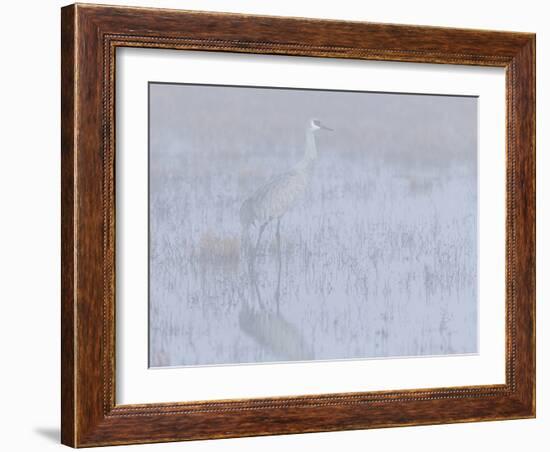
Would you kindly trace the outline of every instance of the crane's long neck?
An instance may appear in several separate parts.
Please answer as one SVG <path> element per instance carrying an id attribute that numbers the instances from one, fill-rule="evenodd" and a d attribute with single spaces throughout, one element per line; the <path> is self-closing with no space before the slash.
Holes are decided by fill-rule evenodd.
<path id="1" fill-rule="evenodd" d="M 313 163 L 317 158 L 317 149 L 316 142 L 313 130 L 309 129 L 306 132 L 306 145 L 304 154 L 302 160 L 298 163 L 297 168 L 302 170 L 309 169 Z"/>

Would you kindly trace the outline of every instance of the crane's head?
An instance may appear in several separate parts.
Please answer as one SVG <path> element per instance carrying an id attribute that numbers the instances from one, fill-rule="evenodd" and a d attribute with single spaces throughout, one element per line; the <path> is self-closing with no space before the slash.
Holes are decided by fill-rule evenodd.
<path id="1" fill-rule="evenodd" d="M 310 129 L 315 132 L 316 131 L 321 130 L 332 131 L 334 130 L 322 124 L 320 120 L 316 119 L 311 119 L 310 124 Z"/>

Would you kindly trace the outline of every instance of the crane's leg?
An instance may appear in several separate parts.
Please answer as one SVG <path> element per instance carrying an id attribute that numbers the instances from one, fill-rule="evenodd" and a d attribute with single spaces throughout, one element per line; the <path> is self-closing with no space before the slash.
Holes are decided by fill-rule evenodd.
<path id="1" fill-rule="evenodd" d="M 255 248 L 254 251 L 254 258 L 255 260 L 258 251 L 262 235 L 264 231 L 264 230 L 268 223 L 266 221 L 265 223 L 261 225 L 258 235 Z"/>
<path id="2" fill-rule="evenodd" d="M 280 216 L 277 220 L 276 231 L 276 236 L 278 249 L 279 257 L 281 253 L 281 248 L 280 229 L 280 224 L 281 220 Z"/>
<path id="3" fill-rule="evenodd" d="M 275 294 L 276 302 L 277 313 L 279 313 L 280 307 L 280 291 L 281 277 L 282 263 L 281 248 L 280 225 L 281 220 L 280 216 L 277 220 L 276 233 L 277 246 L 278 254 L 277 252 L 278 260 L 278 272 L 276 292 Z"/>
<path id="4" fill-rule="evenodd" d="M 257 279 L 255 274 L 253 279 L 253 283 L 255 291 L 259 309 L 261 310 L 265 310 L 265 308 L 264 304 L 262 300 L 261 293 L 259 288 Z"/>
<path id="5" fill-rule="evenodd" d="M 258 249 L 260 243 L 262 234 L 267 224 L 268 223 L 264 223 L 260 228 L 258 234 L 257 240 L 254 248 L 251 248 L 251 250 L 247 257 L 248 262 L 248 266 L 249 276 L 252 282 L 257 278 L 256 271 L 256 260 Z"/>
<path id="6" fill-rule="evenodd" d="M 258 284 L 258 276 L 256 268 L 256 259 L 262 235 L 267 224 L 267 223 L 262 224 L 259 230 L 257 240 L 251 256 L 249 258 L 249 270 L 250 278 L 254 288 L 259 308 L 264 310 L 264 305 L 261 296 L 260 290 Z"/>

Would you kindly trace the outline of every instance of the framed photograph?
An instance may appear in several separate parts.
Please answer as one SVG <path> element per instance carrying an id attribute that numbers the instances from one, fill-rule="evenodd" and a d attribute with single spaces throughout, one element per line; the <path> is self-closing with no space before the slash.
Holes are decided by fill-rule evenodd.
<path id="1" fill-rule="evenodd" d="M 62 443 L 77 447 L 525 418 L 535 417 L 535 38 L 534 34 L 76 4 L 62 10 Z"/>

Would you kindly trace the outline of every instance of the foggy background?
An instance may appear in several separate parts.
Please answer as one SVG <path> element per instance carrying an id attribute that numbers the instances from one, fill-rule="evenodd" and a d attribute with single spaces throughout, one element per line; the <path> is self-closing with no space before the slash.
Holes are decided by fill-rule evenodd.
<path id="1" fill-rule="evenodd" d="M 476 353 L 477 347 L 477 98 L 467 97 L 204 86 L 150 83 L 149 288 L 150 366 L 169 366 Z M 275 175 L 288 170 L 300 160 L 304 152 L 306 127 L 310 118 L 317 118 L 335 131 L 318 133 L 316 140 L 319 155 L 303 198 L 282 217 L 281 228 L 281 254 L 277 253 L 274 224 L 266 227 L 256 264 L 258 290 L 253 289 L 242 250 L 239 212 L 242 202 Z"/>

